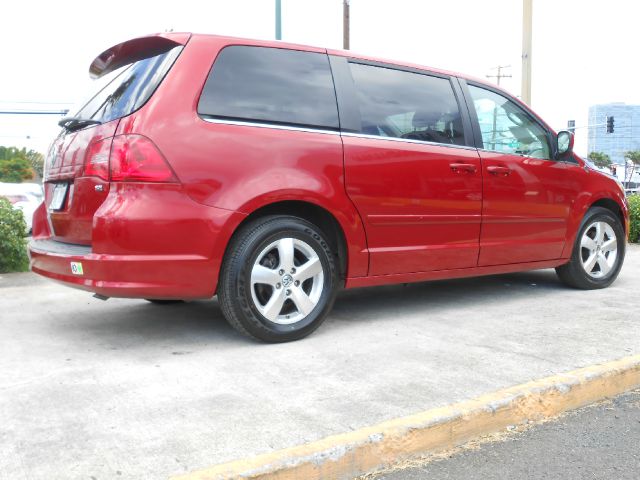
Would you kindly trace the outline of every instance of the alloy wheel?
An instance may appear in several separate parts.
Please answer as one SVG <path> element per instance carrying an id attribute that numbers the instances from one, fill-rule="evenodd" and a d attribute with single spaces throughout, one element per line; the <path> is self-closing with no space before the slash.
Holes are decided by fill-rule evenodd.
<path id="1" fill-rule="evenodd" d="M 587 274 L 591 277 L 596 279 L 605 277 L 615 266 L 618 254 L 617 238 L 613 229 L 607 222 L 601 221 L 596 221 L 591 224 L 585 229 L 580 242 L 580 255 L 582 266 Z"/>
<path id="2" fill-rule="evenodd" d="M 254 304 L 261 315 L 271 322 L 282 325 L 293 324 L 305 318 L 311 313 L 318 303 L 322 293 L 324 282 L 324 273 L 321 260 L 311 246 L 297 238 L 286 237 L 274 241 L 261 251 L 257 256 L 251 271 L 251 293 Z"/>

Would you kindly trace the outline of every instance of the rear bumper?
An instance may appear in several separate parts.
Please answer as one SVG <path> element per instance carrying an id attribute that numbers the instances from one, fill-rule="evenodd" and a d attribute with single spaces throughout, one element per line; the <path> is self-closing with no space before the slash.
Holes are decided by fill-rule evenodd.
<path id="1" fill-rule="evenodd" d="M 31 268 L 34 272 L 67 285 L 109 297 L 142 298 L 174 298 L 185 299 L 210 298 L 215 292 L 218 262 L 196 255 L 113 255 L 93 253 L 90 246 L 72 245 L 48 239 L 40 239 L 29 242 L 29 251 L 31 259 Z"/>
<path id="2" fill-rule="evenodd" d="M 236 227 L 247 215 L 240 213 L 199 204 L 184 194 L 180 185 L 166 184 L 114 184 L 110 187 L 108 196 L 92 216 L 91 245 L 66 244 L 63 237 L 57 236 L 49 224 L 46 207 L 43 203 L 34 214 L 33 238 L 29 245 L 32 271 L 70 286 L 110 297 L 176 299 L 211 298 L 216 292 L 219 269 L 228 241 Z"/>

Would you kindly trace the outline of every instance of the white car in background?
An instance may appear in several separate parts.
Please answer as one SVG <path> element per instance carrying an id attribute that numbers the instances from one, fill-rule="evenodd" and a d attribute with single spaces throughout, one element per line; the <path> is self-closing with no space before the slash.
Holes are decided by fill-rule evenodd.
<path id="1" fill-rule="evenodd" d="M 22 211 L 27 227 L 27 231 L 31 233 L 33 214 L 43 199 L 43 191 L 41 185 L 33 183 L 0 183 L 0 197 L 7 198 L 14 208 Z"/>

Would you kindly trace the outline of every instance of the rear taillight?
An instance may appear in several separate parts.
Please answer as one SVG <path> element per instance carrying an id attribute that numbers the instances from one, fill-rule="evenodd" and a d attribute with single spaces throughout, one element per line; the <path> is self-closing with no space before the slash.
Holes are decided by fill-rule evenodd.
<path id="1" fill-rule="evenodd" d="M 156 146 L 150 139 L 140 135 L 128 134 L 101 140 L 90 144 L 86 152 L 83 174 L 85 176 L 95 176 L 107 181 L 170 182 L 177 182 L 177 178 Z"/>
<path id="2" fill-rule="evenodd" d="M 85 157 L 83 176 L 95 176 L 108 181 L 109 179 L 109 159 L 112 141 L 112 138 L 108 138 L 89 144 Z"/>
<path id="3" fill-rule="evenodd" d="M 129 134 L 114 137 L 111 151 L 110 164 L 111 181 L 167 182 L 177 182 L 177 178 L 156 146 L 151 140 L 141 135 Z"/>

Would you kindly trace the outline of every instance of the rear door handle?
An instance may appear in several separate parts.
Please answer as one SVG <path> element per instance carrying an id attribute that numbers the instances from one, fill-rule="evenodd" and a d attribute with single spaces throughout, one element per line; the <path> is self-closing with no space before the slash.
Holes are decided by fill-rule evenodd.
<path id="1" fill-rule="evenodd" d="M 498 175 L 507 176 L 511 173 L 511 169 L 507 167 L 502 166 L 498 166 L 492 165 L 494 166 L 488 166 L 487 169 L 488 172 L 494 175 Z"/>
<path id="2" fill-rule="evenodd" d="M 475 173 L 477 169 L 475 165 L 474 164 L 460 163 L 451 163 L 450 166 L 451 170 L 455 173 L 465 172 L 474 173 Z"/>

